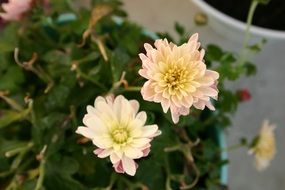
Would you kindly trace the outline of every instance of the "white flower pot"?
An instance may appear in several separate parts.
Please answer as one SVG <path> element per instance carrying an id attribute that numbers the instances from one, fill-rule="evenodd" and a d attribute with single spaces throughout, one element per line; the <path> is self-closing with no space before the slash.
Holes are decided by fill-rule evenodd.
<path id="1" fill-rule="evenodd" d="M 216 9 L 203 0 L 191 0 L 195 5 L 208 15 L 209 23 L 209 24 L 215 31 L 229 39 L 239 43 L 243 42 L 244 35 L 246 28 L 246 23 L 233 18 L 227 15 Z M 250 29 L 251 36 L 253 42 L 259 42 L 261 38 L 266 38 L 269 42 L 284 41 L 285 43 L 285 31 L 281 31 L 264 28 L 255 26 L 252 26 Z"/>

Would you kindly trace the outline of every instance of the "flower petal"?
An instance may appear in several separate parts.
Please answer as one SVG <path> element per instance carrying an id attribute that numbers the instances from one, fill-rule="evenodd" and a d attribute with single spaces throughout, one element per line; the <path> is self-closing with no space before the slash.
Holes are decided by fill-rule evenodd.
<path id="1" fill-rule="evenodd" d="M 111 149 L 103 149 L 103 151 L 102 151 L 98 154 L 96 155 L 100 158 L 105 158 L 109 156 L 111 156 L 109 155 L 113 152 L 112 151 Z M 95 150 L 94 153 L 95 154 L 99 152 Z"/>
<path id="2" fill-rule="evenodd" d="M 141 147 L 142 147 L 149 143 L 151 140 L 150 138 L 135 138 L 137 139 L 133 139 L 131 146 L 140 148 Z"/>
<path id="3" fill-rule="evenodd" d="M 125 172 L 129 175 L 134 176 L 136 172 L 136 165 L 133 159 L 127 158 L 129 157 L 124 156 L 122 160 L 122 165 Z"/>
<path id="4" fill-rule="evenodd" d="M 113 164 L 114 164 L 120 161 L 120 158 L 116 155 L 118 154 L 113 153 L 110 155 L 110 159 Z"/>
<path id="5" fill-rule="evenodd" d="M 142 128 L 142 137 L 153 137 L 153 136 L 158 130 L 158 126 L 156 125 L 147 125 L 143 127 Z"/>
<path id="6" fill-rule="evenodd" d="M 126 147 L 124 150 L 125 155 L 130 158 L 133 159 L 137 159 L 143 156 L 143 152 L 139 149 L 138 148 Z"/>
<path id="7" fill-rule="evenodd" d="M 91 128 L 84 127 L 80 126 L 82 127 L 78 127 L 76 131 L 77 134 L 80 134 L 90 139 L 94 139 L 94 138 L 96 135 L 93 130 L 89 129 Z"/>

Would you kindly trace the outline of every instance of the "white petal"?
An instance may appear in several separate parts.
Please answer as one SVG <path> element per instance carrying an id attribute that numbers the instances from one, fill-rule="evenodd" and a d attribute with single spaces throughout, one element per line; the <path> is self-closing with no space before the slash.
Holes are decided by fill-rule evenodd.
<path id="1" fill-rule="evenodd" d="M 196 82 L 200 83 L 201 85 L 208 86 L 212 86 L 210 85 L 214 84 L 214 80 L 210 77 L 204 76 L 204 77 L 197 79 Z"/>
<path id="2" fill-rule="evenodd" d="M 95 136 L 92 140 L 93 144 L 102 149 L 107 149 L 111 147 L 112 147 L 113 143 L 111 139 L 109 138 L 104 138 L 97 136 Z"/>
<path id="3" fill-rule="evenodd" d="M 189 42 L 192 41 L 196 41 L 197 42 L 198 41 L 198 37 L 199 37 L 198 33 L 193 34 L 190 38 L 189 41 Z"/>
<path id="4" fill-rule="evenodd" d="M 77 128 L 76 133 L 80 134 L 90 139 L 94 139 L 94 138 L 96 135 L 93 130 L 92 130 L 89 128 L 80 126 L 80 127 Z"/>
<path id="5" fill-rule="evenodd" d="M 138 139 L 133 139 L 132 144 L 131 142 L 131 146 L 141 148 L 139 147 L 144 147 L 145 145 L 151 141 L 151 139 L 149 138 L 136 138 Z"/>
<path id="6" fill-rule="evenodd" d="M 100 118 L 94 115 L 88 114 L 86 114 L 83 119 L 83 122 L 86 126 L 94 131 L 94 133 L 99 134 L 105 132 L 108 128 L 105 123 L 102 122 Z"/>
<path id="7" fill-rule="evenodd" d="M 218 95 L 218 92 L 214 89 L 210 87 L 200 87 L 199 90 L 203 92 L 201 93 L 204 93 L 204 95 L 209 96 L 213 96 L 213 97 Z"/>
<path id="8" fill-rule="evenodd" d="M 174 106 L 172 106 L 170 107 L 172 120 L 176 125 L 179 121 L 179 117 L 180 115 L 178 111 L 178 108 Z"/>
<path id="9" fill-rule="evenodd" d="M 117 163 L 120 159 L 117 155 L 116 153 L 112 153 L 110 156 L 110 159 L 113 164 Z"/>
<path id="10" fill-rule="evenodd" d="M 193 102 L 193 106 L 197 109 L 204 110 L 205 106 L 205 102 L 201 100 L 198 101 L 194 103 Z"/>
<path id="11" fill-rule="evenodd" d="M 205 72 L 206 76 L 208 76 L 214 79 L 215 80 L 217 80 L 219 77 L 219 73 L 215 71 L 210 70 L 206 70 L 206 74 Z"/>
<path id="12" fill-rule="evenodd" d="M 169 100 L 165 100 L 161 102 L 162 108 L 163 108 L 163 112 L 166 113 L 168 110 L 170 106 L 170 101 Z"/>
<path id="13" fill-rule="evenodd" d="M 207 101 L 209 102 L 206 102 L 206 106 L 212 111 L 216 110 L 214 109 L 216 108 L 212 105 L 211 101 Z"/>
<path id="14" fill-rule="evenodd" d="M 88 105 L 87 108 L 87 113 L 90 114 L 96 114 L 96 109 L 92 106 Z"/>
<path id="15" fill-rule="evenodd" d="M 146 112 L 142 111 L 140 112 L 136 115 L 136 119 L 140 120 L 142 123 L 144 125 L 146 121 L 147 117 Z"/>
<path id="16" fill-rule="evenodd" d="M 199 59 L 202 60 L 203 60 L 205 54 L 205 50 L 203 49 L 201 49 L 200 54 L 200 55 Z"/>
<path id="17" fill-rule="evenodd" d="M 136 100 L 131 100 L 129 101 L 133 109 L 135 115 L 138 111 L 139 109 L 139 102 Z"/>
<path id="18" fill-rule="evenodd" d="M 142 128 L 142 137 L 153 137 L 153 135 L 157 132 L 158 128 L 158 126 L 156 125 L 147 125 L 143 127 Z"/>
<path id="19" fill-rule="evenodd" d="M 138 148 L 126 147 L 124 150 L 125 155 L 130 158 L 135 159 L 137 159 L 143 156 L 143 152 L 139 149 Z"/>
<path id="20" fill-rule="evenodd" d="M 105 158 L 109 156 L 113 151 L 110 149 L 104 149 L 103 151 L 96 155 L 100 158 Z M 95 154 L 96 154 L 95 150 L 94 153 Z"/>
<path id="21" fill-rule="evenodd" d="M 134 176 L 136 172 L 136 165 L 133 159 L 131 159 L 125 156 L 124 155 L 122 161 L 123 167 L 126 173 L 132 176 Z"/>
<path id="22" fill-rule="evenodd" d="M 138 119 L 135 119 L 131 121 L 128 125 L 128 129 L 130 133 L 130 136 L 134 138 L 139 137 L 141 136 L 142 132 L 142 125 L 143 127 L 144 123 L 142 123 L 142 121 Z"/>
<path id="23" fill-rule="evenodd" d="M 117 116 L 120 123 L 126 124 L 133 118 L 135 114 L 134 114 L 132 106 L 127 99 L 120 95 L 121 96 L 117 96 L 114 102 L 114 108 Z"/>
<path id="24" fill-rule="evenodd" d="M 114 110 L 113 111 L 112 106 L 108 105 L 105 100 L 102 100 L 94 102 L 96 103 L 96 107 L 95 107 L 97 111 L 97 113 L 100 117 L 101 119 L 101 117 L 108 121 L 110 120 L 114 120 L 116 117 Z M 96 101 L 98 99 L 97 97 Z"/>
<path id="25" fill-rule="evenodd" d="M 95 108 L 96 108 L 100 107 L 98 105 L 98 103 L 102 102 L 106 103 L 105 97 L 104 99 L 102 96 L 98 96 L 95 100 L 94 104 Z"/>

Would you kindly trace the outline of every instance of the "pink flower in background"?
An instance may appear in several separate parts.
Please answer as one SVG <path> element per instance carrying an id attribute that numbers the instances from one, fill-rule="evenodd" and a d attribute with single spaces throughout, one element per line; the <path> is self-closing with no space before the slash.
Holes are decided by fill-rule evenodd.
<path id="1" fill-rule="evenodd" d="M 139 108 L 139 103 L 135 100 L 128 101 L 127 99 L 120 95 L 115 98 L 107 97 L 106 99 L 102 97 L 97 97 L 95 101 L 95 106 L 87 106 L 87 113 L 83 119 L 84 126 L 80 126 L 76 131 L 76 133 L 80 134 L 92 140 L 93 144 L 99 147 L 93 152 L 100 158 L 104 158 L 110 156 L 110 159 L 116 172 L 121 173 L 126 173 L 131 176 L 135 175 L 138 166 L 134 160 L 149 155 L 151 145 L 150 143 L 154 137 L 159 135 L 161 133 L 158 129 L 158 125 L 145 125 L 147 117 L 145 111 L 138 112 Z"/>
<path id="2" fill-rule="evenodd" d="M 10 0 L 6 3 L 3 3 L 2 5 L 2 9 L 6 12 L 1 12 L 0 15 L 1 18 L 6 21 L 19 21 L 22 17 L 24 13 L 25 13 L 31 8 L 32 0 Z"/>
<path id="3" fill-rule="evenodd" d="M 178 123 L 180 115 L 188 115 L 192 104 L 195 108 L 203 110 L 205 106 L 212 110 L 215 109 L 211 102 L 211 98 L 216 99 L 218 95 L 217 84 L 217 80 L 219 77 L 219 73 L 207 69 L 203 59 L 205 51 L 203 49 L 199 50 L 200 44 L 198 41 L 198 34 L 194 34 L 190 38 L 188 42 L 178 46 L 172 43 L 169 43 L 166 39 L 162 40 L 156 40 L 154 44 L 155 48 L 146 43 L 145 46 L 146 54 L 139 54 L 140 58 L 142 61 L 142 69 L 139 70 L 139 74 L 148 80 L 144 85 L 141 91 L 143 98 L 148 101 L 152 101 L 157 103 L 161 103 L 163 110 L 165 113 L 170 109 L 173 122 Z"/>

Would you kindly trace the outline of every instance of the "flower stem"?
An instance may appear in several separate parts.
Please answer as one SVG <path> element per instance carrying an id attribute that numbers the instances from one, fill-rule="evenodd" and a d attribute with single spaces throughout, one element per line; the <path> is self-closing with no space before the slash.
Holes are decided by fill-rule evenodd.
<path id="1" fill-rule="evenodd" d="M 101 90 L 106 91 L 108 90 L 102 85 L 102 84 L 95 80 L 91 77 L 84 73 L 77 67 L 76 70 L 77 74 L 84 79 L 89 81 L 90 82 L 91 82 L 101 89 Z"/>
<path id="2" fill-rule="evenodd" d="M 45 172 L 45 164 L 46 162 L 44 158 L 43 158 L 40 163 L 39 172 L 39 177 L 36 184 L 35 190 L 41 190 L 44 178 Z"/>
<path id="3" fill-rule="evenodd" d="M 252 0 L 249 11 L 247 18 L 246 26 L 246 30 L 245 35 L 243 42 L 243 46 L 240 54 L 240 59 L 239 63 L 241 66 L 244 65 L 246 55 L 247 47 L 249 42 L 250 36 L 250 27 L 251 27 L 254 14 L 256 8 L 259 3 L 257 0 Z"/>
<path id="4" fill-rule="evenodd" d="M 126 91 L 140 91 L 142 87 L 132 86 L 130 86 L 124 89 Z"/>
<path id="5" fill-rule="evenodd" d="M 5 155 L 7 157 L 11 157 L 19 153 L 23 152 L 27 152 L 33 145 L 33 144 L 34 143 L 30 142 L 25 145 L 21 147 L 16 148 L 12 150 L 6 152 Z"/>
<path id="6" fill-rule="evenodd" d="M 246 145 L 242 144 L 235 144 L 237 145 L 233 145 L 228 147 L 224 149 L 221 150 L 223 151 L 227 151 L 228 152 L 242 147 Z"/>
<path id="7" fill-rule="evenodd" d="M 6 96 L 7 94 L 6 92 L 0 91 L 0 98 L 1 98 L 14 109 L 18 111 L 23 111 L 23 107 L 14 100 Z"/>

